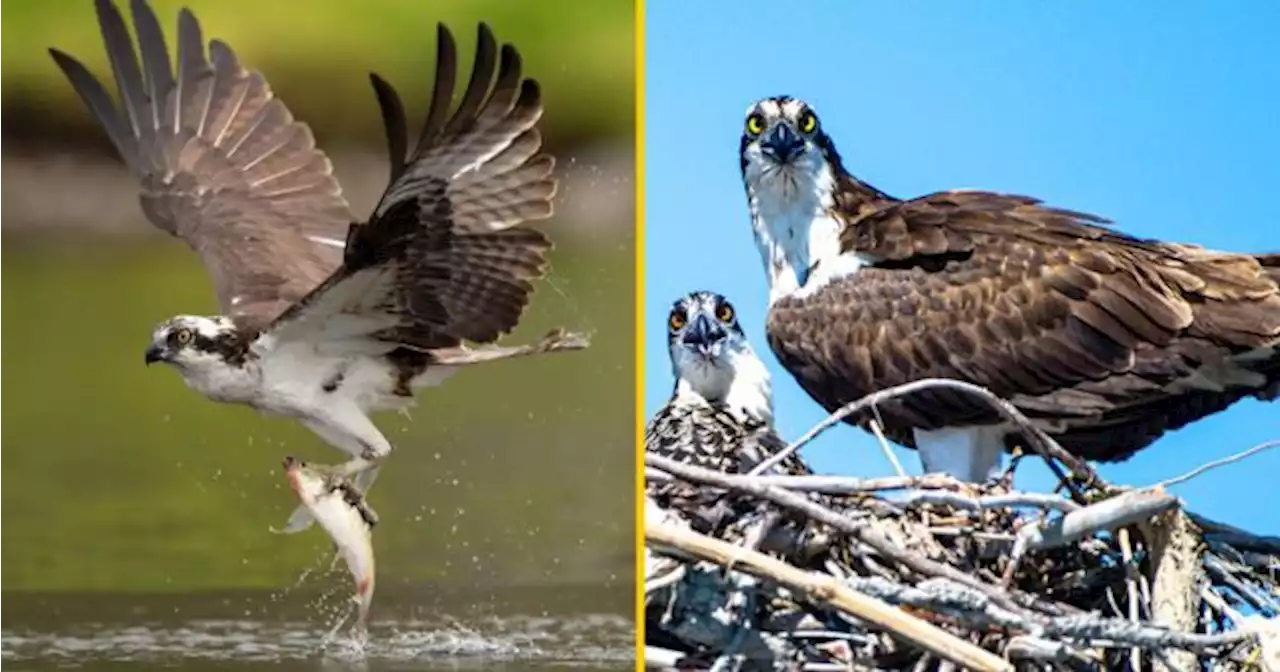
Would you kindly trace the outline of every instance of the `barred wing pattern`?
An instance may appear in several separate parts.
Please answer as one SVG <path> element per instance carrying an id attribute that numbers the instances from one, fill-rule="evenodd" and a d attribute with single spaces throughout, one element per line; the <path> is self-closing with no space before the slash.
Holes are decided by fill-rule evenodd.
<path id="1" fill-rule="evenodd" d="M 206 49 L 199 22 L 188 9 L 179 13 L 176 76 L 156 14 L 141 0 L 131 2 L 141 64 L 119 10 L 108 0 L 95 1 L 104 43 L 122 104 L 117 107 L 101 83 L 76 59 L 53 48 L 50 54 L 107 133 L 123 161 L 140 181 L 142 210 L 154 225 L 185 240 L 199 255 L 211 277 L 222 312 L 234 319 L 242 331 L 257 331 L 325 280 L 341 261 L 344 232 L 353 219 L 325 154 L 316 148 L 310 128 L 294 119 L 260 73 L 245 69 L 229 46 L 215 38 Z"/>
<path id="2" fill-rule="evenodd" d="M 438 28 L 435 82 L 428 115 L 416 147 L 409 153 L 404 108 L 395 90 L 377 75 L 371 77 L 382 111 L 391 157 L 391 182 L 367 222 L 350 227 L 342 267 L 323 285 L 280 318 L 274 326 L 284 336 L 306 332 L 338 315 L 363 319 L 361 328 L 380 340 L 417 349 L 447 348 L 465 341 L 492 342 L 516 326 L 533 289 L 532 282 L 543 276 L 551 243 L 539 230 L 520 226 L 525 221 L 550 217 L 556 186 L 553 157 L 539 154 L 541 138 L 536 126 L 543 111 L 538 83 L 521 77 L 521 59 L 513 46 L 498 48 L 488 27 L 480 24 L 473 72 L 458 108 L 448 116 L 458 62 L 454 39 L 443 25 Z"/>

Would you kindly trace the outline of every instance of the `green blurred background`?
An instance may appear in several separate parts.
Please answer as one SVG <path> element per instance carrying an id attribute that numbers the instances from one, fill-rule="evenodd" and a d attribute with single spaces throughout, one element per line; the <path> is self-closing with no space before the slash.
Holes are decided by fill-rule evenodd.
<path id="1" fill-rule="evenodd" d="M 376 71 L 398 87 L 412 115 L 425 112 L 437 20 L 451 25 L 468 68 L 477 19 L 489 22 L 500 40 L 518 44 L 528 74 L 544 84 L 544 135 L 562 174 L 557 216 L 544 224 L 557 242 L 549 278 L 541 283 L 526 321 L 507 342 L 525 342 L 556 326 L 589 331 L 594 343 L 588 351 L 487 365 L 458 374 L 443 388 L 422 391 L 411 421 L 392 413 L 374 418 L 396 447 L 369 498 L 383 519 L 374 536 L 382 595 L 401 585 L 490 586 L 595 585 L 628 605 L 633 588 L 634 353 L 633 6 L 616 0 L 556 4 L 477 0 L 153 2 L 173 50 L 176 11 L 185 4 L 195 11 L 207 38 L 224 38 L 247 65 L 263 72 L 296 117 L 309 122 L 330 158 L 356 213 L 369 211 L 387 175 L 379 118 L 366 73 Z M 292 537 L 270 535 L 296 503 L 278 466 L 285 453 L 325 463 L 344 457 L 296 423 L 201 399 L 167 369 L 143 366 L 141 354 L 153 325 L 173 313 L 216 313 L 212 290 L 196 257 L 182 243 L 152 231 L 137 205 L 135 184 L 45 50 L 53 45 L 83 60 L 98 76 L 109 75 L 91 1 L 12 0 L 3 6 L 3 387 L 3 586 L 4 590 L 172 592 L 289 586 L 329 545 L 318 528 Z"/>

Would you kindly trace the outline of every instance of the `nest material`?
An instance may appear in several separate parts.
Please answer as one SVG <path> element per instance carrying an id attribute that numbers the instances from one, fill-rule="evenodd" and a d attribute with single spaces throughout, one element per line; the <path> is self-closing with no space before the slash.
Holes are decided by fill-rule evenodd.
<path id="1" fill-rule="evenodd" d="M 646 514 L 646 662 L 655 668 L 735 670 L 1253 670 L 1280 671 L 1280 539 L 1259 537 L 1188 513 L 1161 487 L 1122 490 L 1093 476 L 1071 496 L 1011 491 L 1004 483 L 976 486 L 937 476 L 864 479 L 824 476 L 794 477 L 722 474 L 650 455 L 645 457 L 651 494 L 673 480 L 719 491 L 718 512 L 663 510 L 650 497 Z"/>

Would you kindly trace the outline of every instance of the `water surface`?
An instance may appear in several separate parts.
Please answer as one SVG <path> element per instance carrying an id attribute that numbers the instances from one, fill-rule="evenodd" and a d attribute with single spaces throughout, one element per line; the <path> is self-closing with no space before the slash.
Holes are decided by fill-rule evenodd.
<path id="1" fill-rule="evenodd" d="M 629 604 L 617 602 L 618 591 L 586 587 L 443 590 L 424 587 L 388 587 L 375 597 L 368 644 L 361 649 L 350 640 L 345 625 L 331 641 L 326 636 L 345 608 L 346 585 L 334 580 L 332 590 L 215 592 L 149 596 L 133 594 L 4 592 L 2 650 L 5 670 L 81 669 L 94 670 L 177 668 L 195 671 L 270 668 L 288 672 L 306 670 L 378 670 L 542 669 L 622 670 L 634 668 L 633 630 Z"/>
<path id="2" fill-rule="evenodd" d="M 547 669 L 631 669 L 634 523 L 633 257 L 629 248 L 566 242 L 511 343 L 527 342 L 560 325 L 592 333 L 593 346 L 585 351 L 497 363 L 458 373 L 446 387 L 422 391 L 410 416 L 379 414 L 373 419 L 395 447 L 368 499 L 382 519 L 373 536 L 378 572 L 368 650 L 323 644 L 351 589 L 344 567 L 327 574 L 330 540 L 318 527 L 289 537 L 270 534 L 298 503 L 279 470 L 284 454 L 326 464 L 344 457 L 292 419 L 267 417 L 233 405 L 211 403 L 185 387 L 175 372 L 143 365 L 141 353 L 157 320 L 175 313 L 216 311 L 207 277 L 194 256 L 178 240 L 95 236 L 6 236 L 3 254 L 5 387 L 24 391 L 5 404 L 2 656 L 5 670 L 230 669 L 330 670 Z"/>

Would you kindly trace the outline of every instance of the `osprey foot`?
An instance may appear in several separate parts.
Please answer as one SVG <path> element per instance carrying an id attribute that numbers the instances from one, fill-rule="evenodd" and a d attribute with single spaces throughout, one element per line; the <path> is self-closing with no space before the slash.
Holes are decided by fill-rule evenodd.
<path id="1" fill-rule="evenodd" d="M 366 450 L 364 454 L 339 465 L 330 466 L 325 468 L 329 476 L 335 484 L 339 480 L 349 483 L 356 483 L 361 485 L 361 493 L 365 492 L 370 485 L 377 472 L 380 457 L 371 450 Z"/>
<path id="2" fill-rule="evenodd" d="M 379 519 L 378 515 L 362 496 L 359 502 L 354 504 L 355 507 L 360 514 L 362 518 L 371 529 L 377 526 Z"/>

